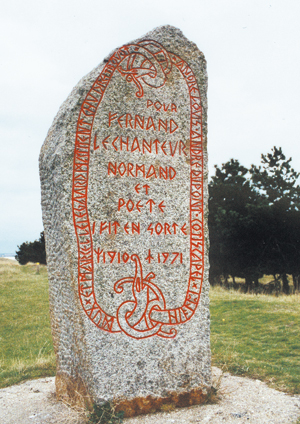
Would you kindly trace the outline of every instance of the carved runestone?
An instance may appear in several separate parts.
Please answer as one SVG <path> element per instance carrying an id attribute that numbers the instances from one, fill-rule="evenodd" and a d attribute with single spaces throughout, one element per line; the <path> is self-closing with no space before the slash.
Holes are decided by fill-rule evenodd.
<path id="1" fill-rule="evenodd" d="M 113 51 L 103 62 L 80 81 L 60 108 L 41 149 L 40 168 L 43 219 L 45 231 L 50 292 L 50 310 L 52 331 L 57 364 L 56 388 L 58 397 L 77 404 L 88 405 L 112 402 L 128 416 L 162 409 L 165 404 L 185 406 L 202 402 L 211 384 L 208 283 L 207 176 L 207 79 L 205 58 L 196 45 L 185 38 L 179 29 L 169 26 L 163 26 Z"/>

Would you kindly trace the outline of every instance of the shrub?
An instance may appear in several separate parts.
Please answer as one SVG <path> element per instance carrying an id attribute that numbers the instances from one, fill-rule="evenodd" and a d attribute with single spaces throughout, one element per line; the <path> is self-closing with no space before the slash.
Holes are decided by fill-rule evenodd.
<path id="1" fill-rule="evenodd" d="M 44 232 L 41 232 L 39 240 L 35 240 L 34 242 L 25 242 L 18 246 L 19 251 L 16 251 L 15 259 L 22 265 L 24 265 L 29 262 L 38 262 L 42 264 L 46 264 L 46 258 L 45 243 Z"/>

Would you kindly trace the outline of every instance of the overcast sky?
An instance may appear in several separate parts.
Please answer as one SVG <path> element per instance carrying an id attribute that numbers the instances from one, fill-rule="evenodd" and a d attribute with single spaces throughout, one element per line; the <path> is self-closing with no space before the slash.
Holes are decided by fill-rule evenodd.
<path id="1" fill-rule="evenodd" d="M 209 88 L 208 95 L 209 107 L 208 114 L 209 166 L 212 173 L 214 163 L 219 165 L 234 157 L 247 167 L 252 163 L 259 164 L 261 153 L 268 153 L 273 145 L 282 147 L 285 154 L 294 158 L 292 164 L 300 172 L 299 139 L 300 87 L 300 0 L 79 0 L 2 0 L 0 19 L 1 60 L 0 65 L 1 108 L 0 117 L 0 186 L 1 196 L 0 219 L 0 252 L 13 253 L 21 242 L 37 239 L 42 229 L 38 167 L 39 151 L 54 117 L 62 103 L 80 79 L 97 65 L 112 50 L 142 35 L 160 25 L 169 24 L 177 27 L 204 52 L 208 63 Z"/>

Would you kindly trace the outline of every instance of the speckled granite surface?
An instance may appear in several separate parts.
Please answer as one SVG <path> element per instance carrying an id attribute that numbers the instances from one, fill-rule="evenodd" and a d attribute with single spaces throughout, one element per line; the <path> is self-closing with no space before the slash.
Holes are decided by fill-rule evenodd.
<path id="1" fill-rule="evenodd" d="M 40 163 L 43 219 L 45 231 L 50 290 L 51 323 L 57 362 L 57 396 L 68 398 L 76 403 L 113 401 L 119 404 L 128 416 L 160 409 L 164 403 L 185 406 L 202 402 L 211 383 L 209 328 L 207 206 L 207 101 L 206 97 L 207 85 L 206 64 L 203 54 L 173 26 L 160 27 L 115 51 L 78 83 L 57 114 L 41 150 Z"/>

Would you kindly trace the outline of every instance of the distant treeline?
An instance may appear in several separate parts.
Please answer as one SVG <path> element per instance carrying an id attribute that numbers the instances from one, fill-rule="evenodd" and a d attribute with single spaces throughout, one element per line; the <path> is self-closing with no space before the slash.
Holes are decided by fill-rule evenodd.
<path id="1" fill-rule="evenodd" d="M 300 173 L 296 172 L 291 166 L 291 158 L 287 159 L 280 148 L 274 147 L 270 153 L 261 156 L 261 166 L 252 165 L 249 170 L 241 165 L 238 160 L 232 159 L 221 167 L 215 166 L 215 175 L 209 183 L 209 221 L 210 243 L 210 281 L 211 285 L 227 282 L 230 275 L 234 283 L 237 276 L 245 279 L 245 291 L 256 291 L 260 289 L 259 279 L 264 275 L 273 275 L 275 282 L 279 283 L 283 292 L 287 294 L 290 292 L 287 274 L 292 275 L 294 287 L 294 291 L 299 291 L 300 285 L 300 188 L 297 182 Z"/>

